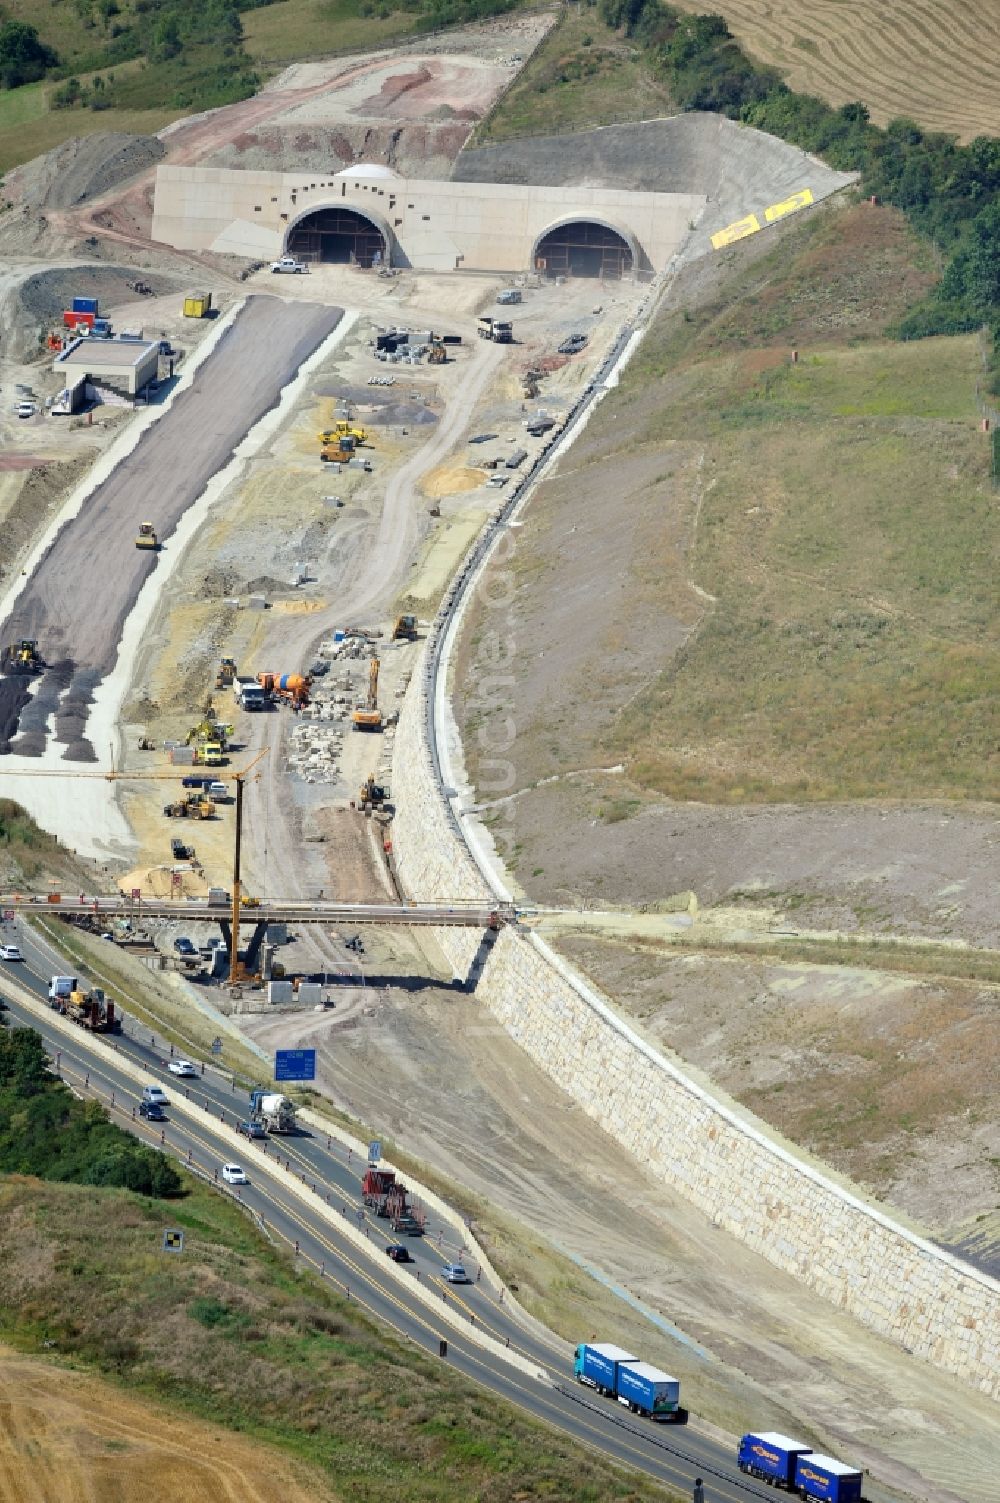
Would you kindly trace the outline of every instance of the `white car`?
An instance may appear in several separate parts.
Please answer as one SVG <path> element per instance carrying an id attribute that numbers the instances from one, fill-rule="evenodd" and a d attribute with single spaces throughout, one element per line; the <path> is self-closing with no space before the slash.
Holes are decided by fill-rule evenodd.
<path id="1" fill-rule="evenodd" d="M 0 960 L 7 961 L 23 961 L 23 956 L 18 946 L 14 944 L 4 944 L 0 946 Z"/>
<path id="2" fill-rule="evenodd" d="M 276 274 L 282 273 L 297 274 L 303 274 L 308 272 L 308 267 L 293 257 L 285 256 L 271 265 L 271 273 Z"/>
<path id="3" fill-rule="evenodd" d="M 199 1072 L 194 1063 L 185 1059 L 179 1059 L 177 1060 L 171 1060 L 168 1064 L 168 1070 L 173 1074 L 177 1076 L 190 1078 L 198 1076 Z"/>
<path id="4" fill-rule="evenodd" d="M 464 1266 L 459 1263 L 446 1264 L 442 1272 L 443 1277 L 447 1282 L 455 1284 L 460 1283 L 472 1283 Z"/>
<path id="5" fill-rule="evenodd" d="M 166 1094 L 160 1086 L 156 1085 L 148 1085 L 143 1088 L 142 1095 L 142 1099 L 149 1103 L 160 1106 L 165 1106 L 169 1104 Z"/>
<path id="6" fill-rule="evenodd" d="M 240 1185 L 248 1183 L 247 1177 L 244 1170 L 240 1165 L 233 1163 L 227 1163 L 222 1166 L 222 1178 L 227 1183 Z"/>
<path id="7" fill-rule="evenodd" d="M 17 407 L 17 415 L 19 419 L 27 419 L 33 417 L 36 413 L 37 409 L 35 403 L 31 401 L 21 401 Z"/>

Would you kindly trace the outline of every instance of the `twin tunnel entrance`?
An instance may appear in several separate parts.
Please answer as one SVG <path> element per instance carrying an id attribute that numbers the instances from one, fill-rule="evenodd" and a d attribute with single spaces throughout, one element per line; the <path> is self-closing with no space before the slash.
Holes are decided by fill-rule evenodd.
<path id="1" fill-rule="evenodd" d="M 631 274 L 639 262 L 638 247 L 631 238 L 606 224 L 594 220 L 579 219 L 566 221 L 546 231 L 534 245 L 531 268 L 548 277 L 585 278 L 619 280 Z M 351 264 L 366 268 L 393 264 L 391 233 L 377 222 L 377 218 L 343 205 L 331 205 L 306 213 L 289 229 L 285 252 L 309 263 Z"/>

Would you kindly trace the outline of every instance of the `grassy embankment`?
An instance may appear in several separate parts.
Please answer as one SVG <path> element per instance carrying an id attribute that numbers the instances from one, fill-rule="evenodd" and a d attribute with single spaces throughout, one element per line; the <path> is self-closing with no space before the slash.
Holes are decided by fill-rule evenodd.
<path id="1" fill-rule="evenodd" d="M 894 211 L 839 205 L 786 228 L 768 252 L 738 247 L 680 281 L 671 310 L 659 315 L 622 380 L 574 452 L 575 464 L 542 491 L 537 525 L 529 518 L 512 568 L 519 584 L 515 627 L 523 636 L 553 618 L 563 667 L 537 711 L 522 698 L 515 749 L 518 788 L 565 770 L 624 762 L 628 780 L 617 797 L 627 818 L 647 795 L 735 803 L 882 797 L 988 799 L 995 795 L 997 751 L 992 722 L 999 627 L 994 609 L 997 543 L 988 440 L 979 430 L 975 388 L 983 360 L 976 335 L 900 343 L 886 335 L 936 281 L 934 255 Z M 605 679 L 604 653 L 569 631 L 550 592 L 582 499 L 619 494 L 617 508 L 585 513 L 610 550 L 618 534 L 660 523 L 662 558 L 642 548 L 616 584 L 618 607 L 597 599 L 591 613 L 612 645 L 635 626 L 643 675 L 628 699 Z M 656 588 L 666 619 L 682 611 L 686 640 L 657 649 L 641 605 Z M 466 726 L 485 725 L 502 710 L 471 705 Z M 589 684 L 586 715 L 577 699 L 582 682 Z M 474 653 L 480 621 L 474 618 L 467 634 Z M 466 737 L 474 772 L 479 738 Z"/>
<path id="2" fill-rule="evenodd" d="M 639 46 L 610 28 L 595 7 L 563 7 L 558 23 L 543 41 L 491 115 L 476 130 L 472 144 L 479 146 L 519 136 L 546 135 L 559 130 L 587 129 L 610 123 L 654 118 L 672 113 L 669 90 L 663 80 L 656 77 L 647 56 Z"/>
<path id="3" fill-rule="evenodd" d="M 866 311 L 878 330 L 878 291 L 835 269 L 842 256 L 864 276 L 865 208 L 809 226 L 721 300 L 690 313 L 676 311 L 661 320 L 636 361 L 622 404 L 640 407 L 639 386 L 655 387 L 658 402 L 638 419 L 637 443 L 698 442 L 704 446 L 706 478 L 689 569 L 698 586 L 715 600 L 688 645 L 623 716 L 613 741 L 637 783 L 670 796 L 731 800 L 897 797 L 990 798 L 995 790 L 996 744 L 991 730 L 998 638 L 995 604 L 997 541 L 987 442 L 979 432 L 975 389 L 983 358 L 975 335 L 901 344 L 858 338 L 857 315 Z M 842 312 L 841 296 L 853 300 L 854 314 Z M 793 365 L 788 345 L 803 346 Z"/>
<path id="4" fill-rule="evenodd" d="M 436 1503 L 539 1498 L 573 1500 L 640 1500 L 668 1497 L 659 1487 L 615 1471 L 464 1380 L 371 1324 L 355 1300 L 339 1298 L 316 1277 L 297 1271 L 224 1198 L 195 1182 L 168 1210 L 147 1199 L 121 1192 L 0 1179 L 0 1253 L 5 1273 L 0 1295 L 0 1339 L 24 1352 L 39 1352 L 46 1342 L 59 1360 L 96 1369 L 137 1396 L 160 1402 L 279 1447 L 298 1463 L 308 1464 L 334 1496 L 376 1503 L 404 1497 Z M 166 1258 L 159 1249 L 167 1226 L 185 1229 L 185 1254 Z"/>

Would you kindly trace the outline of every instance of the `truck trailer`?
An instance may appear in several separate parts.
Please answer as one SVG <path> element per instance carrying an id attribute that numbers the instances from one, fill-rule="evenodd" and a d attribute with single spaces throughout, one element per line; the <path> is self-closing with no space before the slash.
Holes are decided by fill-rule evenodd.
<path id="1" fill-rule="evenodd" d="M 818 1453 L 810 1452 L 795 1459 L 794 1487 L 803 1498 L 819 1500 L 823 1503 L 861 1503 L 862 1491 L 862 1475 L 860 1471 L 834 1459 Z"/>
<path id="2" fill-rule="evenodd" d="M 578 1382 L 594 1388 L 603 1395 L 617 1398 L 618 1386 L 618 1370 L 621 1363 L 635 1363 L 640 1360 L 637 1355 L 612 1343 L 580 1344 L 576 1349 L 574 1367 L 574 1373 Z"/>
<path id="3" fill-rule="evenodd" d="M 679 1381 L 646 1362 L 621 1362 L 618 1367 L 617 1399 L 634 1413 L 658 1420 L 673 1420 L 680 1417 L 679 1402 Z"/>
<path id="4" fill-rule="evenodd" d="M 741 1439 L 738 1451 L 738 1463 L 740 1470 L 769 1483 L 791 1489 L 794 1483 L 795 1468 L 798 1457 L 809 1453 L 812 1448 L 807 1443 L 793 1439 L 778 1432 L 766 1432 L 759 1434 L 747 1433 Z"/>

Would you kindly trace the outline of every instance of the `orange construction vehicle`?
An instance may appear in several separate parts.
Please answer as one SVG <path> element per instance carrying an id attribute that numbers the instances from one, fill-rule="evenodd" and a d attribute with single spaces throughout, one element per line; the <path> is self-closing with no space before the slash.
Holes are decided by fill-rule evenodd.
<path id="1" fill-rule="evenodd" d="M 295 710 L 309 704 L 309 693 L 312 683 L 311 675 L 289 674 L 277 675 L 265 672 L 257 675 L 257 681 L 267 694 L 291 704 Z"/>
<path id="2" fill-rule="evenodd" d="M 383 719 L 377 703 L 377 694 L 380 660 L 375 656 L 370 661 L 368 691 L 364 706 L 356 707 L 352 712 L 353 729 L 360 731 L 382 731 Z"/>

